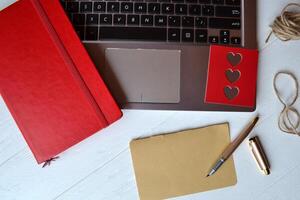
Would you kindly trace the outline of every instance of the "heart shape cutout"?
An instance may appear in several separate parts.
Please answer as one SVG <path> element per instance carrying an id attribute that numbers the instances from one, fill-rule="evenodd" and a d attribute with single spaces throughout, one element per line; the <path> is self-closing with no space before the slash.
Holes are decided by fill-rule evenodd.
<path id="1" fill-rule="evenodd" d="M 226 97 L 230 100 L 234 99 L 237 95 L 238 97 L 239 92 L 239 88 L 237 87 L 233 87 L 228 86 L 224 87 L 224 93 Z"/>
<path id="2" fill-rule="evenodd" d="M 229 52 L 227 55 L 227 59 L 232 66 L 237 66 L 242 60 L 242 55 L 240 53 L 236 53 L 236 54 L 232 52 Z"/>
<path id="3" fill-rule="evenodd" d="M 238 81 L 241 75 L 240 71 L 238 70 L 227 69 L 225 72 L 226 77 L 229 82 L 233 83 L 237 81 L 237 79 Z"/>

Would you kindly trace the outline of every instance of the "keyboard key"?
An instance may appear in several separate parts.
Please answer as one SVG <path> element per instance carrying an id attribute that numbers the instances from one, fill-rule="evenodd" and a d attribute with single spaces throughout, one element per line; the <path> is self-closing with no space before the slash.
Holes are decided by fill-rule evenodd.
<path id="1" fill-rule="evenodd" d="M 79 12 L 79 2 L 67 2 L 67 12 L 69 12 L 74 13 Z"/>
<path id="2" fill-rule="evenodd" d="M 174 4 L 162 4 L 162 13 L 165 14 L 174 14 Z"/>
<path id="3" fill-rule="evenodd" d="M 113 17 L 113 23 L 116 25 L 125 25 L 126 23 L 126 15 L 120 14 L 115 14 Z"/>
<path id="4" fill-rule="evenodd" d="M 120 6 L 119 2 L 108 2 L 107 5 L 107 12 L 118 13 L 119 12 L 119 8 Z"/>
<path id="5" fill-rule="evenodd" d="M 169 29 L 168 30 L 168 41 L 175 42 L 180 42 L 180 29 L 177 29 L 171 28 Z"/>
<path id="6" fill-rule="evenodd" d="M 166 28 L 162 28 L 142 27 L 110 27 L 106 26 L 108 27 L 100 27 L 100 31 L 99 36 L 100 40 L 111 40 L 115 39 L 124 40 L 132 40 L 151 41 L 166 41 L 167 39 L 167 30 Z"/>
<path id="7" fill-rule="evenodd" d="M 92 2 L 80 2 L 80 12 L 92 12 Z"/>
<path id="8" fill-rule="evenodd" d="M 208 31 L 206 30 L 201 30 L 199 29 L 195 31 L 195 39 L 197 43 L 207 43 L 207 39 Z"/>
<path id="9" fill-rule="evenodd" d="M 165 16 L 160 15 L 156 15 L 155 18 L 155 25 L 158 26 L 166 26 L 167 24 L 167 17 Z"/>
<path id="10" fill-rule="evenodd" d="M 241 29 L 241 1 L 239 0 L 105 0 L 92 0 L 94 1 L 80 0 L 73 1 L 65 0 L 61 0 L 62 4 L 70 15 L 76 32 L 81 40 L 96 40 L 100 39 L 109 40 L 117 39 L 126 40 L 156 41 L 185 42 L 210 43 L 231 44 L 236 45 L 241 44 L 241 37 L 230 37 L 230 29 Z M 208 35 L 209 30 L 206 28 L 220 29 L 219 34 Z M 98 27 L 99 22 L 102 25 L 109 25 Z M 118 25 L 116 27 L 110 25 Z M 155 27 L 147 27 L 149 26 L 157 26 Z M 166 26 L 170 26 L 169 30 Z M 146 27 L 140 27 L 141 25 Z M 104 13 L 107 12 L 112 14 Z"/>
<path id="11" fill-rule="evenodd" d="M 211 2 L 211 0 L 199 0 L 199 3 L 202 4 L 210 4 Z"/>
<path id="12" fill-rule="evenodd" d="M 99 15 L 97 14 L 87 14 L 86 17 L 86 24 L 89 25 L 97 25 L 99 21 Z"/>
<path id="13" fill-rule="evenodd" d="M 100 17 L 100 24 L 105 25 L 111 25 L 112 23 L 112 15 L 110 14 L 101 14 Z"/>
<path id="14" fill-rule="evenodd" d="M 73 20 L 72 20 L 74 25 L 84 25 L 85 23 L 85 15 L 83 14 L 73 14 Z"/>
<path id="15" fill-rule="evenodd" d="M 168 25 L 171 26 L 179 27 L 181 23 L 181 20 L 179 16 L 169 16 L 168 19 Z"/>
<path id="16" fill-rule="evenodd" d="M 210 18 L 209 21 L 209 26 L 210 28 L 223 29 L 240 29 L 241 27 L 241 23 L 240 19 L 236 19 L 222 18 Z"/>
<path id="17" fill-rule="evenodd" d="M 158 3 L 149 3 L 148 6 L 148 13 L 151 14 L 159 14 L 160 12 L 160 4 Z"/>
<path id="18" fill-rule="evenodd" d="M 225 3 L 228 5 L 236 5 L 240 6 L 241 3 L 240 0 L 225 0 Z"/>
<path id="19" fill-rule="evenodd" d="M 215 11 L 216 9 L 216 16 L 219 17 L 237 17 L 237 18 L 241 16 L 240 7 L 236 7 L 222 6 L 216 6 Z"/>
<path id="20" fill-rule="evenodd" d="M 141 25 L 149 26 L 153 26 L 153 15 L 142 15 L 141 18 Z"/>
<path id="21" fill-rule="evenodd" d="M 228 30 L 221 30 L 220 33 L 221 38 L 222 36 L 226 37 L 229 37 L 230 35 L 230 31 Z"/>
<path id="22" fill-rule="evenodd" d="M 94 12 L 105 12 L 106 10 L 106 3 L 104 2 L 94 2 Z"/>
<path id="23" fill-rule="evenodd" d="M 139 25 L 139 15 L 128 15 L 127 18 L 127 24 L 130 25 Z"/>
<path id="24" fill-rule="evenodd" d="M 197 3 L 197 0 L 186 0 L 186 3 Z"/>
<path id="25" fill-rule="evenodd" d="M 192 15 L 201 15 L 201 6 L 199 5 L 195 5 L 191 4 L 193 5 L 189 5 L 189 14 Z"/>
<path id="26" fill-rule="evenodd" d="M 220 43 L 223 44 L 229 44 L 230 42 L 230 38 L 227 36 L 220 36 Z"/>
<path id="27" fill-rule="evenodd" d="M 206 5 L 202 6 L 202 14 L 206 16 L 214 16 L 214 6 L 213 6 Z"/>
<path id="28" fill-rule="evenodd" d="M 241 40 L 240 37 L 232 37 L 231 40 L 231 44 L 235 44 L 236 45 L 241 44 Z"/>
<path id="29" fill-rule="evenodd" d="M 219 43 L 219 39 L 218 36 L 210 36 L 209 38 L 209 42 L 212 44 L 216 44 Z"/>
<path id="30" fill-rule="evenodd" d="M 175 7 L 175 13 L 179 15 L 187 15 L 187 5 L 185 4 L 176 4 Z"/>
<path id="31" fill-rule="evenodd" d="M 85 40 L 98 40 L 98 27 L 94 26 L 88 26 L 87 25 L 86 30 Z"/>
<path id="32" fill-rule="evenodd" d="M 224 0 L 212 0 L 212 3 L 215 4 L 224 4 Z"/>
<path id="33" fill-rule="evenodd" d="M 205 17 L 196 17 L 195 20 L 195 26 L 198 28 L 207 28 L 207 18 Z"/>
<path id="34" fill-rule="evenodd" d="M 147 11 L 147 4 L 145 3 L 135 3 L 134 5 L 134 9 L 136 13 L 146 13 Z"/>
<path id="35" fill-rule="evenodd" d="M 85 30 L 84 32 L 84 26 L 75 26 L 74 28 L 77 34 L 81 40 L 84 40 L 84 34 Z"/>
<path id="36" fill-rule="evenodd" d="M 121 5 L 121 12 L 124 13 L 132 13 L 133 11 L 133 3 L 131 2 L 122 2 Z"/>
<path id="37" fill-rule="evenodd" d="M 182 41 L 185 42 L 193 42 L 194 40 L 194 30 L 192 29 L 182 29 L 182 35 L 181 33 L 182 39 Z"/>
<path id="38" fill-rule="evenodd" d="M 182 18 L 182 26 L 185 27 L 194 27 L 194 17 L 189 17 L 185 16 L 183 17 Z"/>

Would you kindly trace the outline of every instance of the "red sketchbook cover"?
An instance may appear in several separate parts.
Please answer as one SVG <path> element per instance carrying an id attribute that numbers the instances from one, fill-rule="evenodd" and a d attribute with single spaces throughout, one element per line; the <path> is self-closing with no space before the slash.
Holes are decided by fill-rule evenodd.
<path id="1" fill-rule="evenodd" d="M 121 117 L 121 112 L 94 66 L 87 53 L 73 29 L 58 0 L 21 0 L 0 12 L 0 93 L 7 105 L 38 163 L 45 162 L 65 150 L 112 123 Z"/>

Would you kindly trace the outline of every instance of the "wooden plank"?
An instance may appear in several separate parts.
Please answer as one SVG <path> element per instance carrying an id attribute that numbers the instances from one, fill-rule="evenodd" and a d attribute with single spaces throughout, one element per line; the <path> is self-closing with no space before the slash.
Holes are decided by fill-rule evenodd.
<path id="1" fill-rule="evenodd" d="M 84 200 L 93 199 L 115 199 L 113 200 L 121 199 L 119 200 L 128 199 L 138 199 L 138 194 L 136 189 L 133 168 L 132 168 L 130 152 L 128 148 L 127 148 L 119 154 L 119 155 L 106 165 L 94 171 L 94 173 L 86 177 L 77 185 L 73 187 L 56 197 L 55 199 L 63 200 L 86 199 Z"/>
<path id="2" fill-rule="evenodd" d="M 3 100 L 0 95 L 0 166 L 2 165 L 14 156 L 22 151 L 27 145 L 24 140 L 16 124 L 8 110 Z"/>
<path id="3" fill-rule="evenodd" d="M 167 112 L 143 111 L 126 111 L 123 119 L 102 132 L 91 137 L 62 154 L 62 158 L 51 166 L 44 169 L 37 165 L 31 153 L 28 148 L 22 149 L 25 144 L 15 126 L 6 125 L 2 124 L 13 124 L 13 119 L 5 117 L 7 113 L 2 110 L 7 108 L 0 103 L 0 137 L 2 138 L 0 160 L 0 199 L 52 199 L 57 197 L 61 199 L 73 197 L 78 200 L 71 192 L 82 193 L 81 197 L 88 199 L 101 199 L 97 197 L 105 199 L 136 199 L 137 195 L 130 162 L 130 157 L 128 149 L 128 143 L 132 138 L 150 134 L 170 131 L 217 122 L 230 121 L 232 136 L 236 135 L 252 114 L 248 113 Z M 299 158 L 286 156 L 300 151 L 298 137 L 281 134 L 276 128 L 276 115 L 282 107 L 274 96 L 271 83 L 274 73 L 281 69 L 288 69 L 300 76 L 299 69 L 299 42 L 282 43 L 276 40 L 272 43 L 265 45 L 264 40 L 269 31 L 268 26 L 286 3 L 286 0 L 280 0 L 275 3 L 271 0 L 259 1 L 258 27 L 259 43 L 261 54 L 258 87 L 258 110 L 267 119 L 256 129 L 256 133 L 260 135 L 270 159 L 273 170 L 270 177 L 262 177 L 256 170 L 252 161 L 249 156 L 246 143 L 239 149 L 234 156 L 238 173 L 238 183 L 235 187 L 187 196 L 178 199 L 222 199 L 226 196 L 231 199 L 254 199 L 258 195 L 258 199 L 263 199 L 269 196 L 280 199 L 296 199 L 300 195 L 297 183 Z M 1 0 L 0 4 L 1 8 L 14 0 Z M 287 175 L 287 179 L 280 179 L 283 175 Z M 259 186 L 265 183 L 267 188 Z M 289 183 L 295 183 L 291 187 Z M 288 162 L 289 167 L 285 167 Z"/>
<path id="4" fill-rule="evenodd" d="M 4 8 L 10 5 L 15 2 L 17 1 L 15 0 L 1 0 L 0 3 L 0 11 Z"/>
<path id="5" fill-rule="evenodd" d="M 247 200 L 252 200 L 257 194 L 261 194 L 285 174 L 300 164 L 299 158 L 292 161 L 285 155 L 299 150 L 299 141 L 294 138 L 290 138 L 283 135 L 277 130 L 270 133 L 261 133 L 262 130 L 271 130 L 274 125 L 274 115 L 265 119 L 263 123 L 258 126 L 255 130 L 255 134 L 260 133 L 260 137 L 264 145 L 272 166 L 271 175 L 267 176 L 262 175 L 258 170 L 255 163 L 250 154 L 246 142 L 244 142 L 234 155 L 235 162 L 238 178 L 238 184 L 232 187 L 202 193 L 194 194 L 176 198 L 177 199 L 191 199 L 204 200 L 209 199 L 214 200 L 218 199 Z M 61 200 L 94 199 L 137 199 L 137 190 L 134 178 L 134 174 L 129 150 L 127 148 L 111 161 L 104 166 L 98 169 L 59 195 L 55 199 Z M 190 120 L 194 117 L 191 115 L 183 115 L 177 114 L 155 130 L 167 130 L 170 124 L 181 121 L 185 118 L 186 122 Z M 289 143 L 289 148 L 283 149 L 277 148 L 280 142 Z M 231 132 L 235 132 L 242 127 L 231 123 Z M 289 167 L 286 166 L 286 162 L 289 162 Z M 197 115 L 201 118 L 201 113 Z M 272 144 L 267 142 L 272 140 Z M 300 194 L 299 190 L 296 194 Z M 289 191 L 289 188 L 284 189 Z M 293 190 L 294 194 L 297 191 Z M 236 119 L 230 119 L 236 121 Z"/>
<path id="6" fill-rule="evenodd" d="M 23 151 L 10 159 L 0 167 L 0 194 L 5 195 L 5 199 L 12 199 L 18 197 L 22 199 L 52 199 L 62 193 L 73 185 L 87 176 L 96 169 L 100 168 L 108 163 L 128 146 L 128 142 L 132 139 L 146 133 L 154 127 L 158 126 L 160 123 L 176 113 L 177 112 L 151 111 L 125 111 L 124 116 L 122 119 L 99 133 L 94 135 L 65 152 L 61 154 L 61 158 L 54 163 L 49 167 L 43 168 L 37 165 L 28 147 Z M 33 189 L 31 188 L 35 188 L 35 192 L 27 192 Z"/>
<path id="7" fill-rule="evenodd" d="M 300 73 L 293 67 L 300 63 L 299 57 L 297 56 L 299 47 L 298 42 L 290 42 L 289 45 L 279 42 L 275 42 L 267 48 L 261 53 L 260 66 L 260 78 L 258 82 L 259 86 L 258 97 L 257 99 L 259 112 L 262 117 L 255 130 L 251 135 L 259 135 L 263 143 L 271 163 L 272 171 L 271 175 L 267 177 L 260 174 L 257 169 L 255 164 L 250 155 L 247 143 L 243 143 L 234 155 L 238 177 L 238 184 L 233 188 L 231 188 L 186 196 L 178 199 L 223 199 L 227 197 L 231 199 L 253 199 L 254 196 L 261 193 L 283 175 L 300 163 L 300 158 L 292 158 L 286 155 L 293 155 L 293 152 L 298 152 L 300 148 L 298 137 L 283 134 L 277 128 L 277 115 L 281 111 L 281 107 L 273 93 L 272 84 L 272 80 L 275 73 L 279 70 L 283 68 L 296 72 L 299 77 Z M 92 174 L 75 184 L 66 191 L 59 195 L 57 199 L 77 199 L 75 196 L 80 192 L 79 198 L 96 199 L 97 196 L 102 197 L 102 194 L 109 194 L 118 199 L 113 191 L 118 191 L 118 195 L 125 198 L 134 196 L 137 191 L 133 190 L 126 191 L 123 187 L 124 181 L 129 179 L 132 175 L 128 172 L 124 174 L 122 179 L 117 179 L 122 182 L 114 181 L 118 175 L 118 169 L 128 168 L 128 163 L 126 163 L 121 156 L 115 158 L 113 162 L 107 163 L 106 167 L 97 170 Z M 208 124 L 229 121 L 232 137 L 235 137 L 251 117 L 252 113 L 186 112 L 179 112 L 167 120 L 151 130 L 151 134 L 174 131 L 180 129 L 190 128 Z M 109 174 L 112 179 L 113 186 L 110 188 L 99 186 L 107 184 L 106 177 Z M 291 49 L 291 54 L 282 54 L 283 49 Z M 289 60 L 290 66 L 284 65 L 285 61 Z M 286 148 L 278 148 L 283 145 Z M 286 167 L 286 163 L 289 163 L 289 167 Z M 134 185 L 128 185 L 130 189 Z M 288 186 L 284 190 L 289 191 Z M 129 155 L 126 156 L 130 159 Z"/>

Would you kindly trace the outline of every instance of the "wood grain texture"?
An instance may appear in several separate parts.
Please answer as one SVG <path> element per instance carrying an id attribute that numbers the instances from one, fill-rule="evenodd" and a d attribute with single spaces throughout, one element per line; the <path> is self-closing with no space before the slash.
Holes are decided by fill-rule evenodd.
<path id="1" fill-rule="evenodd" d="M 0 200 L 7 200 L 50 200 L 54 199 L 65 200 L 79 200 L 83 199 L 94 200 L 132 200 L 138 198 L 128 145 L 130 140 L 136 137 L 197 127 L 215 123 L 230 122 L 231 137 L 235 138 L 254 113 L 190 112 L 162 111 L 125 111 L 123 119 L 112 126 L 104 130 L 101 134 L 97 134 L 77 145 L 62 155 L 63 159 L 56 161 L 52 166 L 43 169 L 37 166 L 33 157 L 5 105 L 0 97 Z M 242 143 L 240 148 L 233 154 L 237 173 L 238 184 L 234 187 L 175 198 L 181 200 L 254 200 L 297 200 L 300 195 L 299 176 L 300 156 L 292 156 L 300 150 L 300 138 L 284 134 L 277 129 L 277 116 L 283 107 L 275 97 L 272 86 L 272 80 L 275 73 L 280 70 L 284 69 L 292 71 L 300 80 L 300 41 L 295 41 L 283 43 L 273 38 L 267 45 L 263 43 L 269 31 L 268 26 L 275 16 L 279 14 L 283 6 L 290 2 L 286 0 L 258 0 L 258 34 L 260 50 L 257 107 L 261 118 L 256 127 L 249 137 L 258 134 L 271 164 L 271 174 L 267 177 L 261 175 L 251 157 L 246 142 Z M 11 0 L 0 0 L 1 8 L 13 1 Z M 295 105 L 300 108 L 299 101 Z"/>

